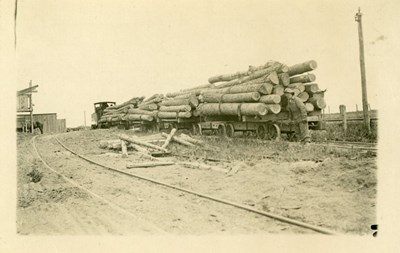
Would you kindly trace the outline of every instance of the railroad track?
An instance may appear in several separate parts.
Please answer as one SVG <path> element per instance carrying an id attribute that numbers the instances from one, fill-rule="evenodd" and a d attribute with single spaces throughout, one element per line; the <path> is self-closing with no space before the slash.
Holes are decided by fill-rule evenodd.
<path id="1" fill-rule="evenodd" d="M 334 141 L 328 141 L 330 142 L 316 143 L 319 145 L 324 145 L 338 148 L 342 148 L 352 150 L 362 151 L 367 152 L 376 153 L 377 151 L 376 143 L 356 142 L 335 141 Z"/>
<path id="2" fill-rule="evenodd" d="M 82 171 L 83 166 L 79 169 L 72 172 L 67 170 L 57 171 L 47 163 L 37 150 L 34 137 L 33 144 L 35 149 L 45 165 L 54 172 L 60 175 L 69 182 L 90 193 L 91 195 L 104 200 L 105 203 L 115 207 L 116 210 L 134 215 L 132 211 L 132 205 L 126 205 L 122 206 L 114 203 L 110 199 L 110 195 L 101 190 L 101 188 L 108 187 L 115 187 L 119 184 L 98 185 L 92 186 L 97 183 L 96 180 L 107 182 L 107 178 L 113 177 L 118 179 L 118 183 L 121 180 L 129 180 L 136 179 L 130 184 L 141 184 L 135 189 L 140 189 L 140 194 L 146 195 L 146 189 L 159 194 L 147 195 L 148 198 L 158 197 L 153 201 L 160 201 L 164 206 L 169 204 L 159 197 L 166 194 L 171 198 L 176 198 L 184 193 L 191 198 L 206 200 L 207 204 L 207 210 L 212 206 L 219 209 L 224 208 L 223 215 L 233 215 L 239 212 L 242 214 L 245 212 L 256 214 L 258 217 L 261 216 L 267 217 L 277 223 L 285 223 L 304 231 L 305 230 L 313 231 L 318 233 L 327 234 L 336 234 L 334 232 L 324 228 L 271 213 L 258 210 L 254 208 L 223 199 L 181 187 L 138 175 L 130 172 L 128 170 L 115 168 L 96 162 L 84 156 L 77 153 L 68 147 L 55 136 L 56 142 L 65 149 L 73 154 L 73 158 L 69 157 L 69 160 L 73 159 L 77 159 L 81 162 L 86 161 L 85 172 L 90 171 L 93 175 L 93 180 L 89 182 L 90 187 L 85 187 L 85 178 L 80 178 L 84 176 L 74 175 Z M 206 208 L 187 200 L 181 205 L 188 205 L 192 208 Z M 160 221 L 162 229 L 155 225 L 156 230 L 161 231 L 168 231 L 162 221 Z M 131 194 L 135 195 L 132 189 L 123 189 L 128 192 L 127 199 Z M 138 214 L 143 214 L 147 211 L 141 210 L 136 210 Z M 102 196 L 97 191 L 107 195 L 106 197 Z M 58 150 L 53 142 L 52 148 Z M 46 145 L 47 149 L 52 145 Z M 232 212 L 232 208 L 237 210 Z M 76 180 L 70 179 L 76 177 Z M 95 170 L 97 174 L 93 174 Z M 159 187 L 154 187 L 155 184 Z M 70 176 L 67 175 L 69 172 Z"/>

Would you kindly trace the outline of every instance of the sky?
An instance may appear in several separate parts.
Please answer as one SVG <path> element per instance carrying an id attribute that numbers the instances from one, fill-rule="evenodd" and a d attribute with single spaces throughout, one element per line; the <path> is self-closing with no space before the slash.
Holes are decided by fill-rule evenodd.
<path id="1" fill-rule="evenodd" d="M 394 18 L 400 4 L 395 1 L 326 1 L 316 0 L 294 1 L 237 0 L 231 1 L 170 1 L 52 0 L 29 1 L 19 0 L 17 22 L 16 73 L 17 90 L 28 87 L 30 79 L 34 85 L 39 85 L 38 92 L 34 94 L 34 113 L 57 113 L 59 119 L 65 117 L 68 127 L 83 125 L 86 112 L 86 124 L 90 125 L 90 116 L 93 112 L 93 103 L 106 100 L 121 103 L 137 96 L 150 96 L 156 93 L 167 93 L 207 83 L 210 76 L 246 70 L 249 65 L 260 65 L 270 60 L 276 60 L 291 65 L 312 59 L 317 61 L 319 67 L 314 71 L 319 88 L 326 89 L 327 112 L 338 112 L 340 103 L 346 105 L 348 111 L 362 110 L 361 85 L 357 23 L 354 18 L 359 6 L 363 14 L 363 25 L 367 79 L 368 99 L 371 109 L 380 109 L 379 92 L 384 88 L 390 90 L 390 76 L 394 69 L 387 64 L 397 58 L 393 53 L 399 35 L 394 32 Z"/>

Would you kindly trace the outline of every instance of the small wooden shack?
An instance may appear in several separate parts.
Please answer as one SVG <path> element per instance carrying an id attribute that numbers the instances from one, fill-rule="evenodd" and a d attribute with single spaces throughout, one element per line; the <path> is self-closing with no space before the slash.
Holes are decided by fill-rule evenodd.
<path id="1" fill-rule="evenodd" d="M 66 120 L 64 119 L 57 119 L 57 114 L 55 113 L 44 113 L 40 114 L 33 114 L 33 122 L 39 121 L 39 122 L 43 124 L 43 133 L 59 133 L 66 132 Z M 20 114 L 18 115 L 17 116 L 17 131 L 24 131 L 22 130 L 27 128 L 25 127 L 28 126 L 29 128 L 30 120 L 30 115 L 28 114 Z"/>

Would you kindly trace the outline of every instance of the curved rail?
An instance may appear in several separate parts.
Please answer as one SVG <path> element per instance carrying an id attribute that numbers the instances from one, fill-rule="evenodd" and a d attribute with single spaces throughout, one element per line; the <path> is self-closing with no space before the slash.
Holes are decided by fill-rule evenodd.
<path id="1" fill-rule="evenodd" d="M 168 234 L 167 232 L 156 226 L 145 221 L 138 217 L 133 213 L 126 210 L 113 203 L 93 192 L 67 177 L 62 174 L 47 164 L 42 157 L 36 147 L 35 140 L 37 136 L 32 137 L 32 145 L 35 152 L 38 157 L 45 166 L 47 168 L 58 175 L 62 177 L 63 179 L 71 184 L 76 187 L 84 191 L 85 191 L 92 196 L 109 205 L 109 206 L 115 210 L 125 214 L 133 218 L 150 227 L 154 230 L 162 234 Z"/>
<path id="2" fill-rule="evenodd" d="M 110 167 L 96 162 L 86 157 L 75 152 L 69 148 L 64 144 L 56 137 L 55 138 L 58 143 L 64 148 L 73 154 L 91 163 L 109 170 L 117 172 L 128 176 L 147 181 L 170 188 L 180 191 L 195 195 L 210 200 L 228 205 L 251 212 L 274 219 L 286 223 L 294 225 L 311 230 L 324 234 L 334 235 L 336 233 L 327 229 L 323 228 L 285 217 L 267 212 L 262 211 L 246 206 L 226 200 L 221 199 L 208 195 L 172 185 L 159 181 L 132 173 L 127 172 L 119 169 Z"/>

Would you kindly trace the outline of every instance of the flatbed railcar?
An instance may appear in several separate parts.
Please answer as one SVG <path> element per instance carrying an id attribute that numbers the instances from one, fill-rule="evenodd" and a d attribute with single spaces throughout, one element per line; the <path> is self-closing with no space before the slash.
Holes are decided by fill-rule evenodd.
<path id="1" fill-rule="evenodd" d="M 247 116 L 243 115 L 229 116 L 193 116 L 190 118 L 178 118 L 162 119 L 156 116 L 153 121 L 146 121 L 142 120 L 130 121 L 123 117 L 116 117 L 109 121 L 102 119 L 97 122 L 99 128 L 103 128 L 116 127 L 124 129 L 129 129 L 136 128 L 143 132 L 153 131 L 154 132 L 165 131 L 173 128 L 190 130 L 194 134 L 202 134 L 206 131 L 212 131 L 222 136 L 233 137 L 235 133 L 239 132 L 255 134 L 259 139 L 279 139 L 282 133 L 288 135 L 290 139 L 294 135 L 294 130 L 288 112 L 284 110 L 277 114 L 268 114 L 264 116 Z M 309 112 L 307 117 L 309 129 L 316 130 L 321 130 L 325 129 L 325 123 L 323 119 L 321 110 Z"/>
<path id="2" fill-rule="evenodd" d="M 201 117 L 199 122 L 195 125 L 193 125 L 193 132 L 197 134 L 203 134 L 204 131 L 214 131 L 223 136 L 233 137 L 234 133 L 236 132 L 255 133 L 258 138 L 263 139 L 279 139 L 282 133 L 292 136 L 294 132 L 292 122 L 289 118 L 289 112 L 283 111 L 277 114 L 270 114 L 263 116 L 211 116 Z M 321 111 L 315 111 L 308 114 L 307 118 L 309 127 L 309 129 L 317 130 L 321 130 L 325 129 L 325 124 L 323 120 Z"/>

